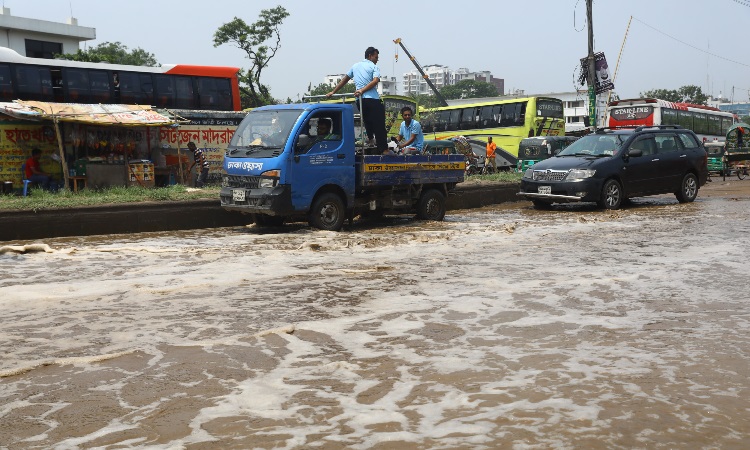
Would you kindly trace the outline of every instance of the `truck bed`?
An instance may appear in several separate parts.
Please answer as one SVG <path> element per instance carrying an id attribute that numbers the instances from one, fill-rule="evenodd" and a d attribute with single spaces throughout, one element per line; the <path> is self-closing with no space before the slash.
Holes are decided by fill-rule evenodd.
<path id="1" fill-rule="evenodd" d="M 356 167 L 356 182 L 358 186 L 364 186 L 368 187 L 442 183 L 458 183 L 464 181 L 465 156 L 458 155 L 377 155 L 357 156 L 355 161 Z"/>

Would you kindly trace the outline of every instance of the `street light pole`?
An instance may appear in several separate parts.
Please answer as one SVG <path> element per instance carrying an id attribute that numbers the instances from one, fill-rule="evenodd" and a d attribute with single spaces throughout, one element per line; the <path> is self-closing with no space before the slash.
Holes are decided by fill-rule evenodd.
<path id="1" fill-rule="evenodd" d="M 587 59 L 588 65 L 588 75 L 587 79 L 588 83 L 589 99 L 589 112 L 590 124 L 595 132 L 597 127 L 596 102 L 596 91 L 595 87 L 596 83 L 595 62 L 594 51 L 592 8 L 593 0 L 586 0 L 588 31 L 588 55 Z"/>

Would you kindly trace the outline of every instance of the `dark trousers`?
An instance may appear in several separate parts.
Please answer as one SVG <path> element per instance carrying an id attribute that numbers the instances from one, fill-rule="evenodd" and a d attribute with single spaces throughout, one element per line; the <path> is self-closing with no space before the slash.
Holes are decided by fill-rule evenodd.
<path id="1" fill-rule="evenodd" d="M 376 141 L 378 150 L 381 152 L 387 150 L 387 139 L 385 125 L 385 109 L 381 99 L 362 98 L 362 104 L 364 123 L 368 139 L 374 136 Z"/>
<path id="2" fill-rule="evenodd" d="M 196 187 L 199 188 L 203 187 L 207 180 L 208 175 L 209 171 L 209 168 L 203 168 L 198 176 L 196 183 Z"/>

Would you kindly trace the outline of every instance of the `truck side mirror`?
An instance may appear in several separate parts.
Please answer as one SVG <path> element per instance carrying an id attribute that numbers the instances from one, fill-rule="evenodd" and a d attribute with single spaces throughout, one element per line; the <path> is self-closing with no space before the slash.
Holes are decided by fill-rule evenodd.
<path id="1" fill-rule="evenodd" d="M 295 149 L 295 153 L 302 153 L 306 152 L 308 148 L 309 148 L 313 141 L 310 137 L 311 136 L 304 134 L 299 135 Z"/>

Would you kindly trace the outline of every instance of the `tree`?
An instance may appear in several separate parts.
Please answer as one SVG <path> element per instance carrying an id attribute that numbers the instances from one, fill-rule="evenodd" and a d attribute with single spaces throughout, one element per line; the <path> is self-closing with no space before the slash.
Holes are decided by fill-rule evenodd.
<path id="1" fill-rule="evenodd" d="M 308 96 L 317 96 L 324 95 L 331 91 L 334 86 L 326 83 L 322 83 L 310 90 L 308 90 Z M 352 80 L 344 86 L 336 93 L 339 94 L 350 94 L 354 92 L 356 88 Z"/>
<path id="2" fill-rule="evenodd" d="M 640 96 L 644 98 L 655 98 L 678 103 L 689 103 L 703 105 L 707 104 L 708 96 L 704 94 L 699 86 L 691 85 L 686 85 L 676 90 L 656 89 L 640 93 Z"/>
<path id="3" fill-rule="evenodd" d="M 241 91 L 243 107 L 256 107 L 273 103 L 269 88 L 261 83 L 261 74 L 280 48 L 280 38 L 279 27 L 283 21 L 289 14 L 286 9 L 281 6 L 266 10 L 261 10 L 259 18 L 255 23 L 248 25 L 241 19 L 236 17 L 230 22 L 224 24 L 214 33 L 214 47 L 229 43 L 246 52 L 248 58 L 251 62 L 251 66 L 246 73 L 240 72 L 238 77 L 241 83 Z M 272 44 L 264 44 L 269 40 Z"/>
<path id="4" fill-rule="evenodd" d="M 79 50 L 73 54 L 58 54 L 54 56 L 58 59 L 62 59 L 85 62 L 102 62 L 114 64 L 119 64 L 154 67 L 159 65 L 154 55 L 138 47 L 131 51 L 124 45 L 119 42 L 105 42 L 86 50 Z"/>
<path id="5" fill-rule="evenodd" d="M 447 85 L 440 89 L 440 93 L 446 99 L 478 98 L 487 97 L 495 97 L 499 95 L 496 86 L 490 83 L 478 80 L 464 79 L 452 85 Z"/>

